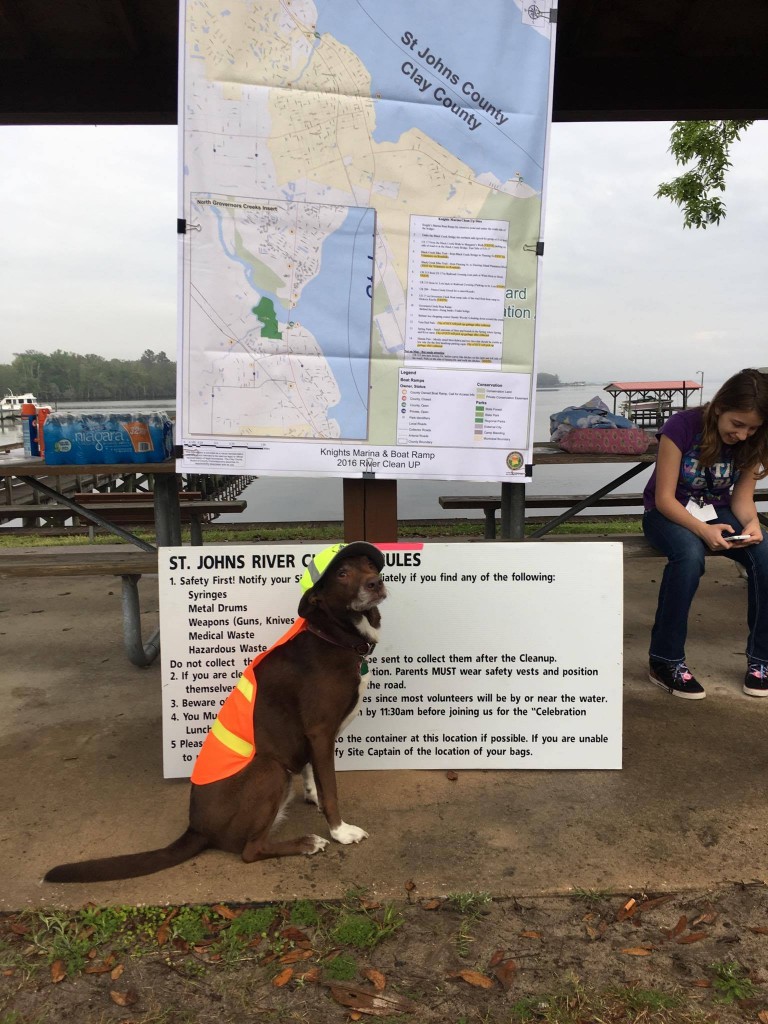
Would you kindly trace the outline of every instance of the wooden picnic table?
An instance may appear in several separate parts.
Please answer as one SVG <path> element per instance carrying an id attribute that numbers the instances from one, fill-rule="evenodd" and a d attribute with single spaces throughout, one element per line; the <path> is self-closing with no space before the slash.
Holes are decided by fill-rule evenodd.
<path id="1" fill-rule="evenodd" d="M 539 528 L 530 536 L 535 537 L 543 536 L 584 509 L 594 505 L 607 495 L 654 463 L 659 443 L 653 438 L 646 452 L 640 455 L 572 453 L 565 452 L 556 444 L 548 442 L 535 442 L 532 449 L 534 468 L 539 465 L 610 464 L 630 466 L 616 477 L 591 494 L 577 500 L 564 512 Z M 501 540 L 524 540 L 525 534 L 526 483 L 501 483 L 500 510 Z"/>
<path id="2" fill-rule="evenodd" d="M 157 546 L 181 545 L 181 519 L 179 505 L 179 486 L 175 459 L 154 463 L 132 463 L 88 465 L 49 465 L 40 457 L 26 458 L 0 458 L 0 478 L 11 476 L 20 479 L 52 501 L 65 505 L 78 514 L 115 534 L 122 539 L 146 551 L 156 551 L 154 546 L 105 519 L 97 512 L 82 505 L 55 487 L 58 478 L 103 473 L 107 471 L 116 476 L 140 473 L 154 475 L 153 497 Z"/>
<path id="3" fill-rule="evenodd" d="M 0 458 L 0 479 L 12 476 L 19 478 L 55 503 L 66 506 L 75 513 L 102 527 L 141 550 L 142 554 L 130 549 L 124 552 L 88 551 L 70 548 L 63 553 L 13 553 L 0 560 L 0 576 L 31 576 L 73 574 L 104 575 L 120 575 L 122 579 L 123 631 L 127 657 L 134 664 L 143 668 L 157 657 L 160 647 L 159 627 L 144 643 L 138 593 L 138 584 L 142 573 L 157 572 L 157 548 L 65 494 L 55 487 L 60 478 L 106 472 L 106 465 L 55 466 L 46 464 L 42 458 Z M 109 464 L 108 473 L 118 476 L 140 473 L 153 475 L 153 502 L 157 546 L 181 545 L 181 514 L 179 496 L 179 479 L 174 459 L 159 463 L 137 463 Z"/>

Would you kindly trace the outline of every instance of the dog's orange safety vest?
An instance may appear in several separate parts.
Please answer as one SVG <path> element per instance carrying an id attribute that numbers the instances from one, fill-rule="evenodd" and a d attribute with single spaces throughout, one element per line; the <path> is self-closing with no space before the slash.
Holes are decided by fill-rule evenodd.
<path id="1" fill-rule="evenodd" d="M 201 748 L 191 775 L 191 782 L 200 786 L 233 776 L 247 765 L 255 757 L 254 711 L 258 687 L 256 673 L 257 666 L 271 651 L 287 642 L 307 628 L 307 621 L 299 616 L 287 632 L 266 651 L 259 654 L 244 671 L 238 682 L 225 701 Z"/>

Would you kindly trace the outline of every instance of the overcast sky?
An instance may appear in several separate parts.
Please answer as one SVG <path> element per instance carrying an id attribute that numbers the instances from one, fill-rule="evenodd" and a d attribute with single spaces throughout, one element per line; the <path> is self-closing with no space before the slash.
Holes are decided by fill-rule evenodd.
<path id="1" fill-rule="evenodd" d="M 745 365 L 768 365 L 768 244 L 768 121 L 754 125 L 735 147 L 726 196 L 727 216 L 718 228 L 683 230 L 681 212 L 667 201 L 653 198 L 657 185 L 677 173 L 669 151 L 669 123 L 556 124 L 552 126 L 546 203 L 546 244 L 537 367 L 567 380 L 694 378 L 702 370 L 708 380 L 721 380 Z M 0 259 L 0 362 L 10 362 L 14 352 L 64 350 L 130 359 L 150 348 L 176 358 L 177 192 L 177 130 L 172 127 L 29 127 L 0 127 L 0 156 L 4 194 Z"/>

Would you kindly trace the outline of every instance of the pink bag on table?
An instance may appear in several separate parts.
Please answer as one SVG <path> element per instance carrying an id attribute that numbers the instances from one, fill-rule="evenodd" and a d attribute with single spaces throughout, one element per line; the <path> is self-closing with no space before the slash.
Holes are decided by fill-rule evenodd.
<path id="1" fill-rule="evenodd" d="M 618 454 L 637 455 L 645 453 L 649 446 L 651 438 L 644 430 L 637 428 L 574 428 L 559 439 L 558 444 L 561 449 L 569 453 L 592 454 Z"/>

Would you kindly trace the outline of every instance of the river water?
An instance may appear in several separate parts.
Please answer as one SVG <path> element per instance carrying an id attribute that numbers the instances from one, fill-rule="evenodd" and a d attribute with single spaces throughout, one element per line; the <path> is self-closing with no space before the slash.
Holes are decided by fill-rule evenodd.
<path id="1" fill-rule="evenodd" d="M 245 514 L 222 516 L 218 522 L 276 522 L 337 521 L 343 519 L 343 486 L 341 478 L 302 478 L 260 477 L 241 494 L 248 504 Z M 444 494 L 463 495 L 500 494 L 500 484 L 491 482 L 400 480 L 398 484 L 398 518 L 405 520 L 467 518 L 483 518 L 483 512 L 448 511 L 441 508 L 437 499 Z M 577 464 L 535 467 L 529 490 L 530 495 L 565 494 L 590 494 L 629 467 L 618 464 L 597 465 Z M 581 405 L 598 395 L 612 410 L 612 397 L 603 392 L 603 384 L 589 384 L 536 392 L 535 437 L 539 441 L 549 440 L 549 415 L 567 407 Z M 90 409 L 105 412 L 115 410 L 149 412 L 159 409 L 172 412 L 166 403 L 113 402 L 95 403 L 59 404 L 59 410 Z M 0 442 L 20 439 L 20 425 L 6 420 L 0 427 Z M 620 488 L 619 492 L 640 492 L 651 473 L 649 468 Z M 721 382 L 704 383 L 703 401 L 708 401 Z M 611 508 L 599 510 L 603 514 L 611 514 Z"/>

